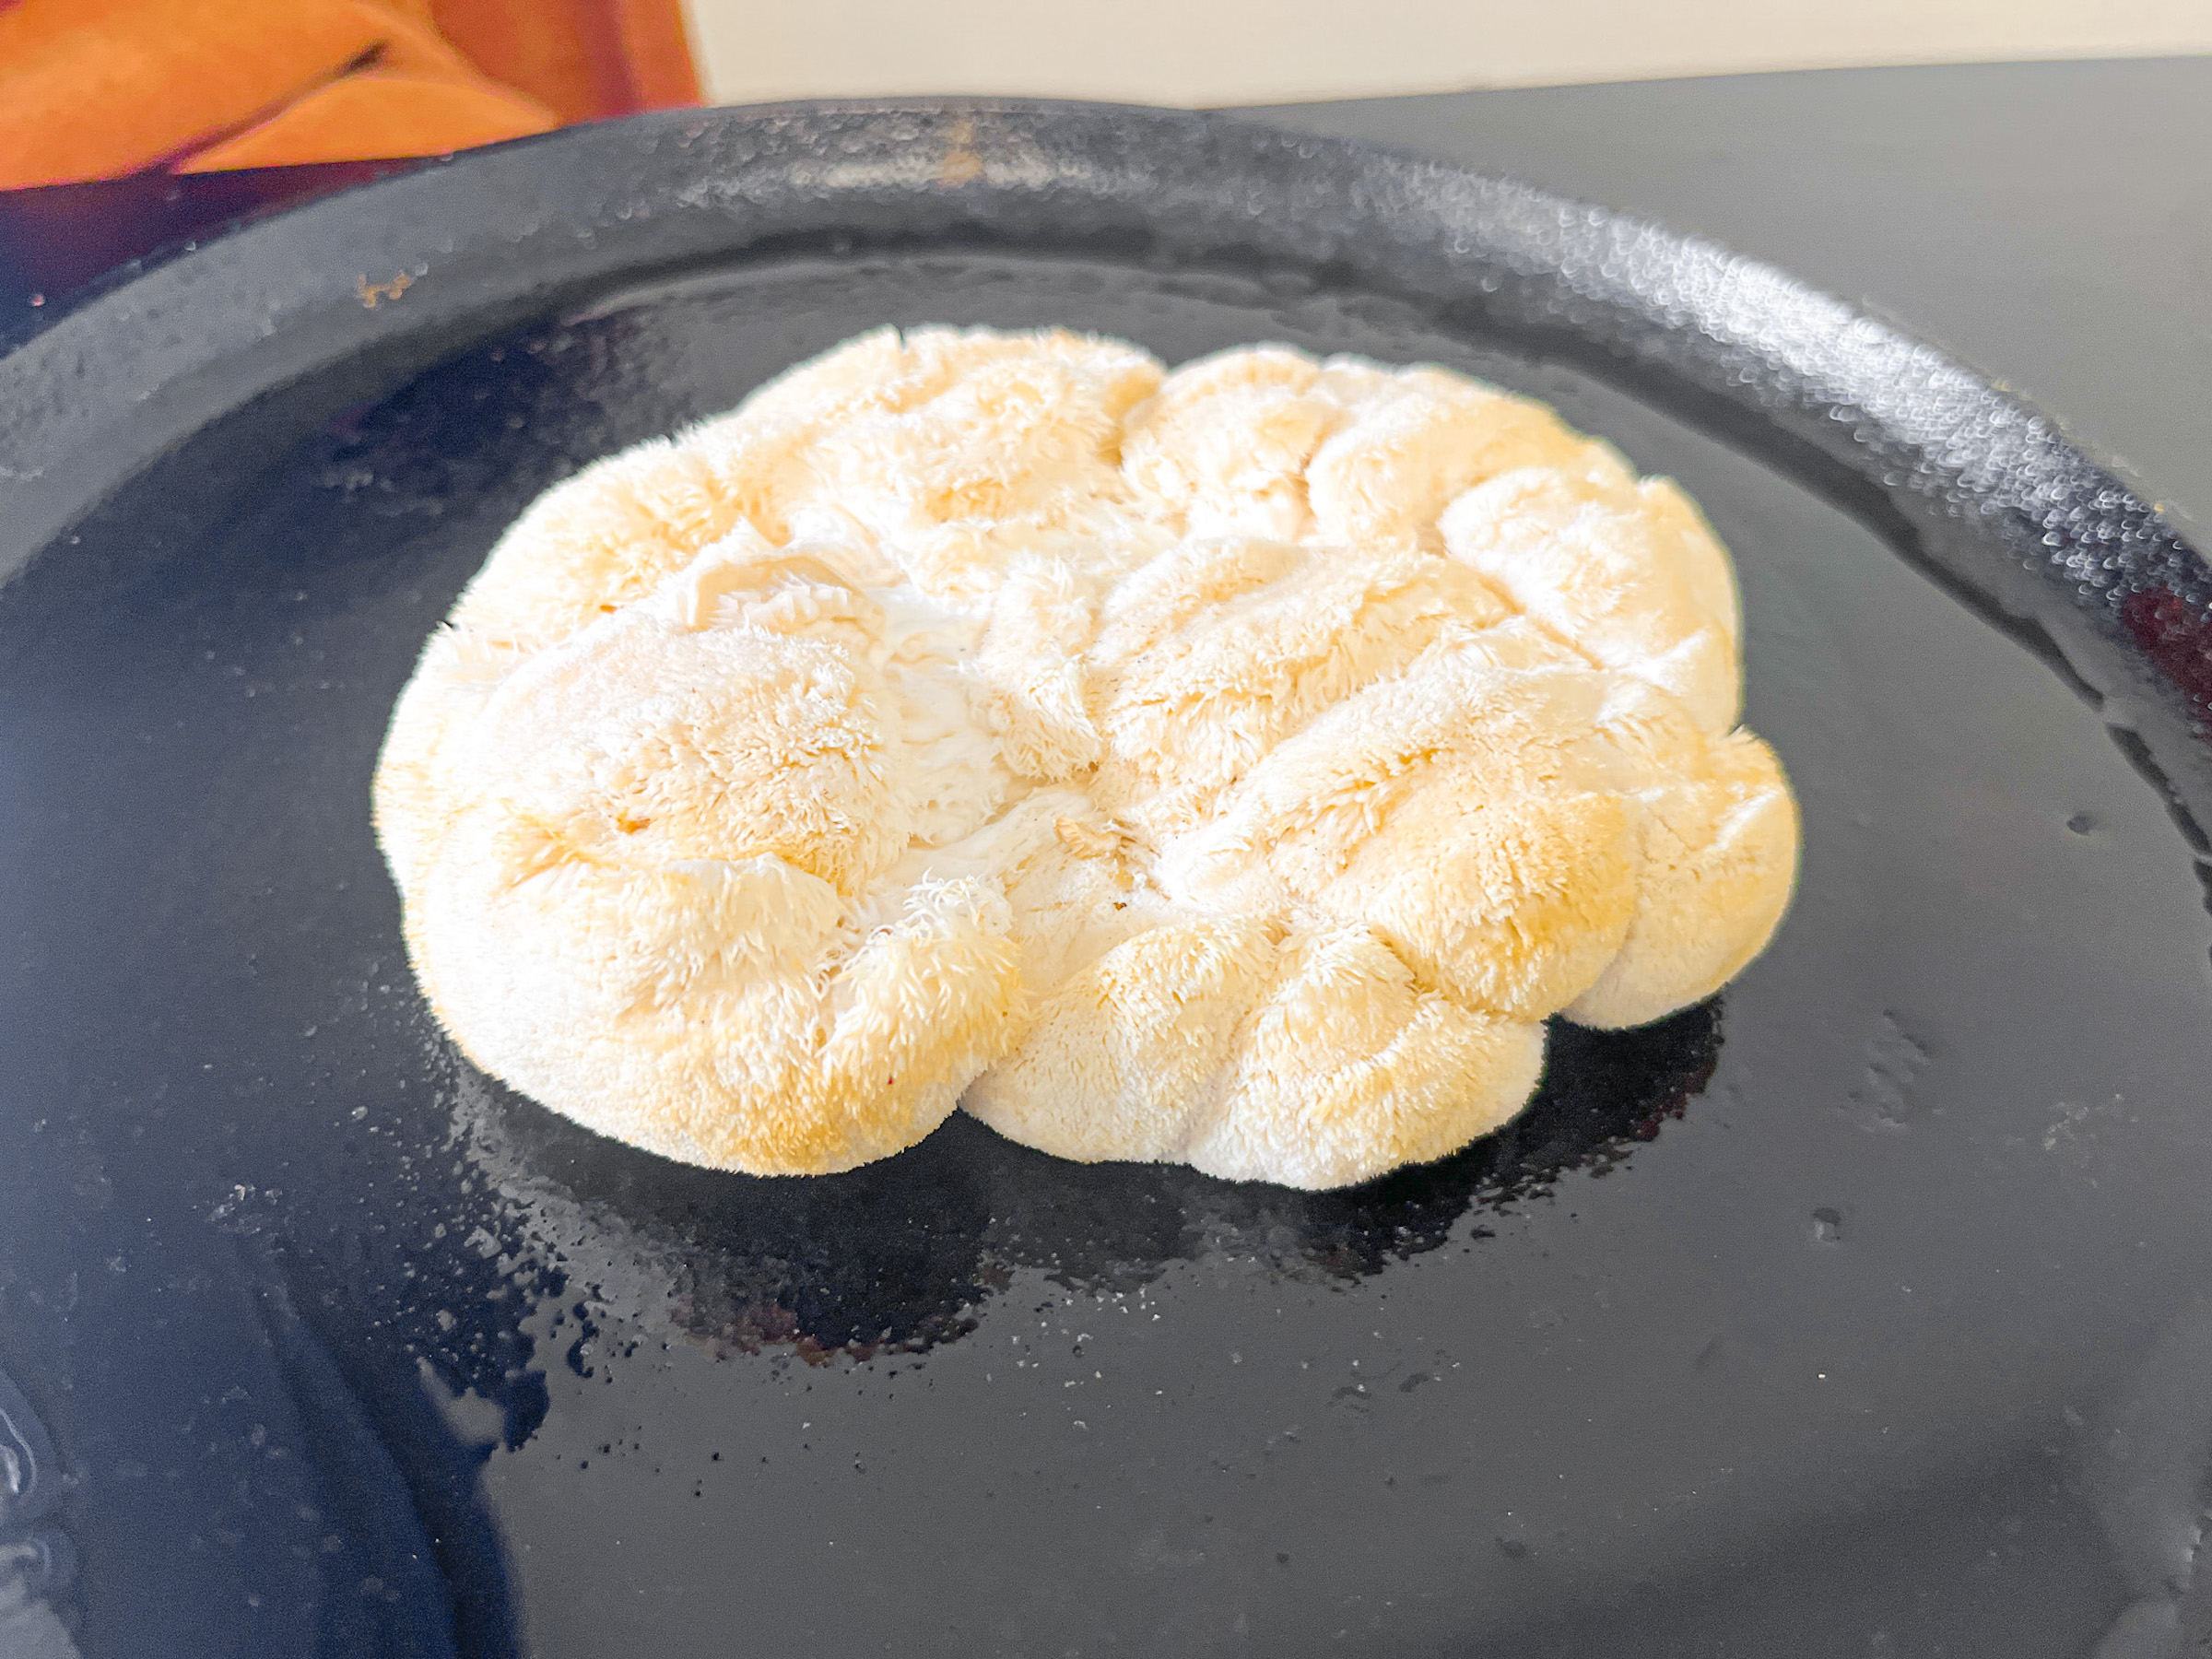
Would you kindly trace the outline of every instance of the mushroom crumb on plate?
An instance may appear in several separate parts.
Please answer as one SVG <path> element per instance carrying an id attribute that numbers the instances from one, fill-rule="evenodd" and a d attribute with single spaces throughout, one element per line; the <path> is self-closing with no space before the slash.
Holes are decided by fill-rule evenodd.
<path id="1" fill-rule="evenodd" d="M 1539 1079 L 1547 1017 L 1608 1028 L 1644 1023 L 1712 994 L 1765 945 L 1795 877 L 1797 812 L 1772 751 L 1739 726 L 1738 605 L 1727 556 L 1688 499 L 1534 403 L 1446 371 L 1248 347 L 1165 371 L 1138 347 L 1072 333 L 930 329 L 867 334 L 762 387 L 732 414 L 602 461 L 543 495 L 509 531 L 430 642 L 395 712 L 375 783 L 378 834 L 403 897 L 410 957 L 439 1019 L 479 1065 L 591 1128 L 681 1160 L 765 1174 L 841 1171 L 913 1145 L 959 1105 L 1012 1138 L 1069 1159 L 1174 1160 L 1227 1177 L 1330 1188 L 1447 1154 L 1514 1115 Z"/>

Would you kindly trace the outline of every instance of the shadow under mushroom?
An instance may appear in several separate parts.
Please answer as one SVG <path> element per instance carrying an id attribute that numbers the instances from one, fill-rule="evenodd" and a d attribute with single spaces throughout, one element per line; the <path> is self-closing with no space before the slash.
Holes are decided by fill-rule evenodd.
<path id="1" fill-rule="evenodd" d="M 766 1179 L 683 1166 L 593 1134 L 471 1071 L 457 1092 L 456 1121 L 470 1157 L 508 1203 L 524 1245 L 557 1256 L 571 1289 L 613 1277 L 665 1297 L 676 1326 L 717 1352 L 785 1348 L 808 1360 L 924 1350 L 974 1330 L 980 1309 L 1021 1269 L 1037 1269 L 1073 1289 L 1130 1291 L 1159 1277 L 1171 1263 L 1223 1253 L 1259 1260 L 1284 1278 L 1350 1283 L 1445 1243 L 1463 1217 L 1542 1192 L 1570 1170 L 1605 1171 L 1681 1112 L 1713 1076 L 1722 1038 L 1717 997 L 1641 1030 L 1606 1033 L 1554 1021 L 1546 1077 L 1531 1105 L 1507 1126 L 1449 1159 L 1349 1189 L 1320 1193 L 1216 1180 L 1182 1166 L 1069 1163 L 1005 1140 L 961 1112 L 909 1152 L 837 1176 Z M 592 1328 L 589 1294 L 577 1301 L 570 1363 L 584 1371 Z"/>

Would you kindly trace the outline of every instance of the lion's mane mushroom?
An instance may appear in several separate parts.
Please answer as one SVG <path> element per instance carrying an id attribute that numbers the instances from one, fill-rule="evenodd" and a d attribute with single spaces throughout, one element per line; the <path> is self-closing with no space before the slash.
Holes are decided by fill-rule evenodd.
<path id="1" fill-rule="evenodd" d="M 911 1146 L 959 1104 L 1012 1138 L 1074 1159 L 1178 1159 L 1216 1174 L 1325 1188 L 1446 1154 L 1513 1115 L 1537 1083 L 1547 1016 L 1607 1027 L 1646 1022 L 1712 993 L 1764 947 L 1785 907 L 1796 867 L 1796 810 L 1772 752 L 1739 728 L 1738 609 L 1728 558 L 1688 500 L 1532 403 L 1448 372 L 1246 347 L 1175 371 L 1111 339 L 935 328 L 865 335 L 780 378 L 729 415 L 601 462 L 544 494 L 508 532 L 433 639 L 396 710 L 375 783 L 378 832 L 403 898 L 410 958 L 437 1017 L 479 1065 L 594 1129 L 683 1160 L 767 1174 L 834 1171 Z"/>

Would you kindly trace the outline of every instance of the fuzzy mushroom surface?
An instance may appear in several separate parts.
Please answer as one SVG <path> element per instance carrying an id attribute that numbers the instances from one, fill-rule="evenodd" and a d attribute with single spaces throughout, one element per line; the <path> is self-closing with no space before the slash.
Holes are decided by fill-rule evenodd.
<path id="1" fill-rule="evenodd" d="M 593 1129 L 682 1161 L 759 1173 L 829 1173 L 900 1150 L 961 1107 L 1014 1139 L 1072 1159 L 1179 1160 L 1218 1176 L 1333 1188 L 1448 1154 L 1513 1116 L 1539 1081 L 1547 1018 L 1625 1028 L 1713 994 L 1767 944 L 1793 891 L 1797 809 L 1771 749 L 1740 726 L 1739 607 L 1729 558 L 1689 500 L 1533 402 L 1445 371 L 1241 347 L 1170 371 L 1133 345 L 1068 333 L 929 329 L 865 335 L 761 387 L 733 413 L 600 461 L 543 494 L 503 535 L 425 652 L 395 710 L 374 782 L 377 833 L 402 898 L 409 958 L 436 1018 L 478 1066 Z"/>

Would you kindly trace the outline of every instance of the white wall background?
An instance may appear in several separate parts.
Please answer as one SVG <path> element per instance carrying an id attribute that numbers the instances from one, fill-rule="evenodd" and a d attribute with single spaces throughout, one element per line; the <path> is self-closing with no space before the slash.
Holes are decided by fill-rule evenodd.
<path id="1" fill-rule="evenodd" d="M 688 0 L 708 96 L 724 103 L 813 97 L 960 93 L 1069 96 L 1194 106 L 1811 67 L 2212 53 L 2212 0 Z"/>

